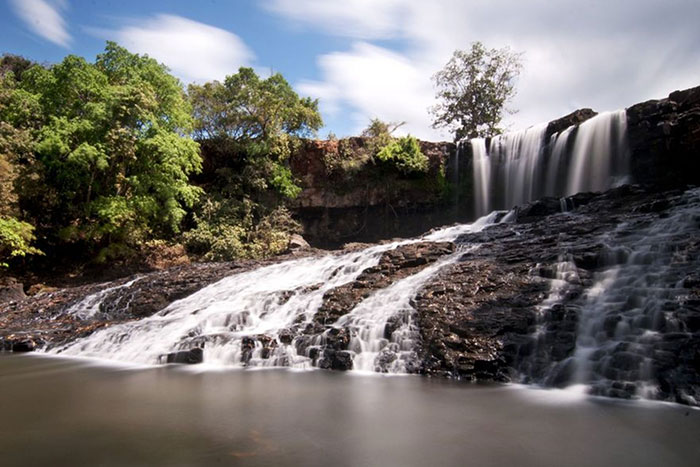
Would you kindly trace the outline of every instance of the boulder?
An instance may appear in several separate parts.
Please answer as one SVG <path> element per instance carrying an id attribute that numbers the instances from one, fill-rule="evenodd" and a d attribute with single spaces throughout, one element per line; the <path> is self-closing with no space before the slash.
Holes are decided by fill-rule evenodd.
<path id="1" fill-rule="evenodd" d="M 288 245 L 288 250 L 291 251 L 310 248 L 310 246 L 306 240 L 302 236 L 298 234 L 292 234 L 290 238 Z"/>
<path id="2" fill-rule="evenodd" d="M 195 348 L 189 350 L 179 351 L 170 353 L 165 356 L 166 363 L 185 364 L 195 364 L 202 363 L 203 359 L 203 349 L 199 348 Z"/>
<path id="3" fill-rule="evenodd" d="M 22 284 L 12 277 L 4 277 L 0 279 L 0 303 L 13 302 L 24 300 L 26 297 Z"/>

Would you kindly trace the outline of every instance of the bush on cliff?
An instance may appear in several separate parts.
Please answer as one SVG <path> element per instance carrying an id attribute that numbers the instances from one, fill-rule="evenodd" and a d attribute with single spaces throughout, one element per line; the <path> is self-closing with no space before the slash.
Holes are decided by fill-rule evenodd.
<path id="1" fill-rule="evenodd" d="M 405 175 L 423 174 L 428 172 L 429 164 L 429 160 L 421 151 L 420 147 L 416 138 L 409 135 L 404 137 L 394 140 L 382 148 L 376 155 L 377 160 L 383 163 Z"/>
<path id="2" fill-rule="evenodd" d="M 257 219 L 254 216 L 259 209 L 251 203 L 238 204 L 229 199 L 217 200 L 208 197 L 195 217 L 196 227 L 183 234 L 183 243 L 189 252 L 203 259 L 213 261 L 225 261 L 241 258 L 259 259 L 278 254 L 286 250 L 292 233 L 299 233 L 302 227 L 293 220 L 288 210 L 283 207 L 279 207 Z"/>

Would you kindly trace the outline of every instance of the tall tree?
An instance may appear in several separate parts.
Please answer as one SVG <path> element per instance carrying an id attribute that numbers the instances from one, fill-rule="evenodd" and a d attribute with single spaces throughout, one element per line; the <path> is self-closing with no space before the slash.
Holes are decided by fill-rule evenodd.
<path id="1" fill-rule="evenodd" d="M 41 254 L 39 250 L 31 245 L 35 238 L 33 225 L 21 219 L 16 185 L 21 165 L 31 158 L 33 143 L 33 131 L 39 116 L 39 106 L 32 96 L 18 89 L 18 80 L 26 69 L 33 65 L 30 61 L 18 56 L 4 55 L 0 60 L 0 267 L 8 267 L 11 259 L 29 254 Z"/>
<path id="2" fill-rule="evenodd" d="M 265 191 L 271 188 L 285 197 L 294 197 L 299 190 L 294 184 L 286 162 L 298 138 L 312 135 L 323 123 L 319 113 L 317 100 L 299 96 L 281 74 L 277 73 L 263 80 L 250 68 L 241 67 L 237 73 L 226 77 L 223 83 L 216 81 L 201 85 L 189 85 L 188 92 L 196 120 L 195 134 L 198 139 L 208 139 L 225 148 L 230 158 L 238 158 L 236 165 L 244 174 L 228 174 L 235 179 L 235 184 L 251 195 L 255 191 Z"/>
<path id="3" fill-rule="evenodd" d="M 262 257 L 283 251 L 287 246 L 289 234 L 299 228 L 285 208 L 286 201 L 296 197 L 300 190 L 293 177 L 289 165 L 289 158 L 293 150 L 299 146 L 300 138 L 313 135 L 322 124 L 317 101 L 297 94 L 281 74 L 277 73 L 267 78 L 261 78 L 250 68 L 240 68 L 238 73 L 226 77 L 223 83 L 215 81 L 200 85 L 189 85 L 188 92 L 195 118 L 195 136 L 201 143 L 209 167 L 215 167 L 213 181 L 215 187 L 204 200 L 194 216 L 196 227 L 185 234 L 184 241 L 190 252 L 218 260 L 239 257 Z"/>
<path id="4" fill-rule="evenodd" d="M 41 124 L 35 135 L 33 169 L 23 182 L 24 207 L 47 232 L 58 230 L 63 241 L 84 241 L 100 247 L 104 257 L 149 237 L 167 235 L 177 232 L 186 207 L 193 205 L 202 190 L 189 184 L 188 175 L 201 169 L 201 160 L 197 143 L 188 136 L 192 130 L 191 110 L 181 85 L 164 66 L 150 58 L 131 53 L 114 43 L 109 42 L 94 64 L 76 56 L 68 56 L 60 63 L 48 68 L 35 66 L 23 72 L 21 90 L 39 103 Z"/>
<path id="5" fill-rule="evenodd" d="M 481 42 L 474 42 L 469 51 L 456 50 L 443 69 L 436 73 L 433 78 L 437 93 L 438 104 L 430 109 L 434 117 L 433 128 L 446 127 L 455 134 L 455 141 L 465 138 L 481 137 L 499 134 L 502 130 L 499 126 L 508 103 L 515 94 L 515 81 L 521 69 L 521 54 L 512 52 L 509 48 L 495 49 L 487 49 Z"/>

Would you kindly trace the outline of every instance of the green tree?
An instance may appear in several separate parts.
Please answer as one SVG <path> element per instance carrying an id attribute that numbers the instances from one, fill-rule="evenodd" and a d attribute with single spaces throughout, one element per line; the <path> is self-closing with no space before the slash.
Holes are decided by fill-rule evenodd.
<path id="1" fill-rule="evenodd" d="M 407 175 L 424 174 L 428 172 L 429 166 L 429 158 L 422 153 L 417 139 L 409 135 L 404 137 L 398 138 L 392 141 L 384 147 L 377 153 L 376 158 L 381 162 L 396 168 L 402 174 Z"/>
<path id="2" fill-rule="evenodd" d="M 94 64 L 72 55 L 50 68 L 35 66 L 24 72 L 18 93 L 23 93 L 28 101 L 38 103 L 40 127 L 35 131 L 32 160 L 22 183 L 23 206 L 47 235 L 60 230 L 61 241 L 78 241 L 99 247 L 103 259 L 148 238 L 166 236 L 178 232 L 187 207 L 191 207 L 202 192 L 189 183 L 189 175 L 200 170 L 201 166 L 198 144 L 188 136 L 193 129 L 190 108 L 181 85 L 164 66 L 150 58 L 131 53 L 109 41 L 103 54 L 99 54 Z"/>
<path id="3" fill-rule="evenodd" d="M 223 83 L 216 81 L 200 85 L 190 85 L 188 91 L 195 118 L 195 136 L 200 140 L 207 139 L 224 148 L 229 158 L 229 167 L 239 170 L 227 174 L 229 181 L 248 194 L 272 189 L 284 197 L 293 198 L 300 192 L 293 180 L 287 161 L 299 138 L 311 136 L 323 125 L 316 100 L 299 97 L 281 74 L 277 73 L 263 80 L 250 68 L 241 67 L 238 73 L 226 77 Z"/>
<path id="4" fill-rule="evenodd" d="M 14 258 L 19 257 L 23 257 L 29 254 L 44 254 L 30 244 L 36 239 L 33 233 L 34 227 L 30 224 L 11 217 L 0 216 L 0 267 L 4 268 L 9 267 L 9 261 Z"/>
<path id="5" fill-rule="evenodd" d="M 188 93 L 195 117 L 195 137 L 200 141 L 209 166 L 215 167 L 215 175 L 209 195 L 203 199 L 195 215 L 196 228 L 186 233 L 184 239 L 190 251 L 210 259 L 229 259 L 239 257 L 261 257 L 277 253 L 286 248 L 288 235 L 299 228 L 284 208 L 286 201 L 299 195 L 300 187 L 296 184 L 289 166 L 289 156 L 300 146 L 300 138 L 314 135 L 322 123 L 317 101 L 297 94 L 280 73 L 262 79 L 250 68 L 240 68 L 238 73 L 226 77 L 223 83 L 215 81 L 200 85 L 189 85 Z"/>
<path id="6" fill-rule="evenodd" d="M 512 52 L 509 48 L 495 49 L 487 49 L 481 42 L 474 42 L 469 51 L 456 50 L 443 69 L 436 73 L 433 79 L 437 92 L 438 103 L 430 109 L 434 117 L 433 128 L 446 127 L 455 134 L 455 141 L 465 138 L 483 137 L 498 134 L 503 130 L 499 127 L 506 105 L 515 94 L 515 81 L 521 69 L 521 54 Z"/>
<path id="7" fill-rule="evenodd" d="M 34 140 L 33 131 L 39 116 L 39 105 L 29 94 L 18 89 L 18 79 L 26 69 L 32 66 L 31 62 L 21 57 L 12 55 L 4 55 L 0 60 L 0 266 L 8 268 L 10 259 L 31 254 L 42 254 L 39 250 L 30 244 L 34 241 L 34 226 L 20 219 L 19 200 L 16 187 L 21 165 L 30 159 Z"/>

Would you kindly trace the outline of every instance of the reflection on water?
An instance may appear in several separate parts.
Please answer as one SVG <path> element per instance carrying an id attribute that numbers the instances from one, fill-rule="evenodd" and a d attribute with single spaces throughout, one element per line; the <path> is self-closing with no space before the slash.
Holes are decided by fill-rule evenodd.
<path id="1" fill-rule="evenodd" d="M 629 403 L 509 386 L 480 386 L 414 377 L 364 376 L 321 371 L 295 372 L 281 370 L 200 372 L 172 367 L 137 369 L 92 366 L 85 362 L 28 355 L 20 356 L 0 355 L 0 465 L 331 465 L 342 466 L 369 465 L 385 466 L 400 465 L 432 466 L 443 465 L 623 465 L 646 466 L 693 465 L 700 457 L 700 411 L 659 403 Z"/>

